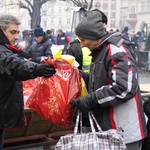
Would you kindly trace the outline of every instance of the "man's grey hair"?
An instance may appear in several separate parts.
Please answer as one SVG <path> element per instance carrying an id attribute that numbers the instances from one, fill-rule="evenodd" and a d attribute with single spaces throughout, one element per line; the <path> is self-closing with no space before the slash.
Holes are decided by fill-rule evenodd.
<path id="1" fill-rule="evenodd" d="M 10 24 L 20 25 L 21 24 L 19 20 L 14 16 L 9 14 L 5 15 L 1 15 L 0 18 L 0 28 L 3 28 L 5 31 L 7 29 L 9 24 L 12 23 Z"/>

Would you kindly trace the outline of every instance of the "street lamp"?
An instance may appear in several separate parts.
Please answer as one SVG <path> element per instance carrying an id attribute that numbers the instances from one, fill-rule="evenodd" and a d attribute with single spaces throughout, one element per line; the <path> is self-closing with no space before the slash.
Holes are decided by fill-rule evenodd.
<path id="1" fill-rule="evenodd" d="M 71 35 L 74 35 L 72 36 L 73 40 L 72 38 L 73 41 L 75 37 L 74 30 L 74 29 L 80 21 L 82 17 L 86 10 L 85 8 L 81 7 L 71 7 L 70 9 L 74 10 L 73 11 L 73 16 L 71 28 Z"/>
<path id="2" fill-rule="evenodd" d="M 146 37 L 148 37 L 150 32 L 150 23 L 146 23 Z"/>

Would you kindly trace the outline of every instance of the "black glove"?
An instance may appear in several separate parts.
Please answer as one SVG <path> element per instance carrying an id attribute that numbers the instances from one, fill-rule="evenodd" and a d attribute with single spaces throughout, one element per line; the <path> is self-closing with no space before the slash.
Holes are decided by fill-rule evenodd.
<path id="1" fill-rule="evenodd" d="M 37 76 L 41 76 L 48 77 L 53 76 L 51 75 L 55 74 L 56 71 L 55 70 L 54 66 L 49 64 L 43 63 L 42 63 L 38 65 L 35 70 Z"/>
<path id="2" fill-rule="evenodd" d="M 96 97 L 94 93 L 90 94 L 89 94 L 85 96 L 74 99 L 76 98 L 74 98 L 70 101 L 71 107 L 74 108 L 72 109 L 77 108 L 82 111 L 86 113 L 88 112 L 98 104 L 97 99 L 96 101 Z"/>

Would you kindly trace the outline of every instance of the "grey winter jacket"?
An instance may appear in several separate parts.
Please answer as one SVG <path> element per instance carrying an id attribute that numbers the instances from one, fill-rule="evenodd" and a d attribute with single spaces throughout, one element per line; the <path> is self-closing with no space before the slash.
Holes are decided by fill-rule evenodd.
<path id="1" fill-rule="evenodd" d="M 103 40 L 99 46 L 92 50 L 92 62 L 90 71 L 89 82 L 89 93 L 93 92 L 96 96 L 96 100 L 98 103 L 97 107 L 92 110 L 98 122 L 103 130 L 114 129 L 119 129 L 121 130 L 126 143 L 130 143 L 141 140 L 147 136 L 146 122 L 145 121 L 142 104 L 142 100 L 138 83 L 138 71 L 136 66 L 136 62 L 134 56 L 134 52 L 131 47 L 129 40 L 123 39 L 120 33 L 113 33 L 107 35 Z"/>
<path id="2" fill-rule="evenodd" d="M 33 58 L 30 60 L 38 63 L 40 63 L 42 56 L 51 56 L 49 57 L 53 58 L 52 51 L 51 52 L 51 47 L 53 44 L 47 36 L 45 35 L 43 40 L 39 43 L 35 43 L 32 45 L 31 46 L 28 51 L 22 50 L 24 51 L 21 51 L 19 55 L 23 57 L 28 59 L 31 58 Z"/>

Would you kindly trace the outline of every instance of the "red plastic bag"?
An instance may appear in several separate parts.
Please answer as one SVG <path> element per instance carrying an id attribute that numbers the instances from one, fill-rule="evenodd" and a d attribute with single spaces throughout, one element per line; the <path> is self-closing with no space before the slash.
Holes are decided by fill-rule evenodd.
<path id="1" fill-rule="evenodd" d="M 81 81 L 80 83 L 81 76 L 77 68 L 71 66 L 66 60 L 62 59 L 51 59 L 49 58 L 44 61 L 47 63 L 52 64 L 54 65 L 56 69 L 56 73 L 51 77 L 47 78 L 43 78 L 30 96 L 26 103 L 26 106 L 33 109 L 34 110 L 39 114 L 45 118 L 45 119 L 50 121 L 55 124 L 58 124 L 66 126 L 70 126 L 72 121 L 73 111 L 69 102 L 72 98 L 76 98 L 80 95 L 81 87 Z"/>
<path id="2" fill-rule="evenodd" d="M 23 89 L 24 103 L 25 104 L 27 100 L 32 93 L 35 87 L 37 86 L 41 79 L 41 77 L 37 77 L 37 78 L 24 81 L 22 81 Z"/>

